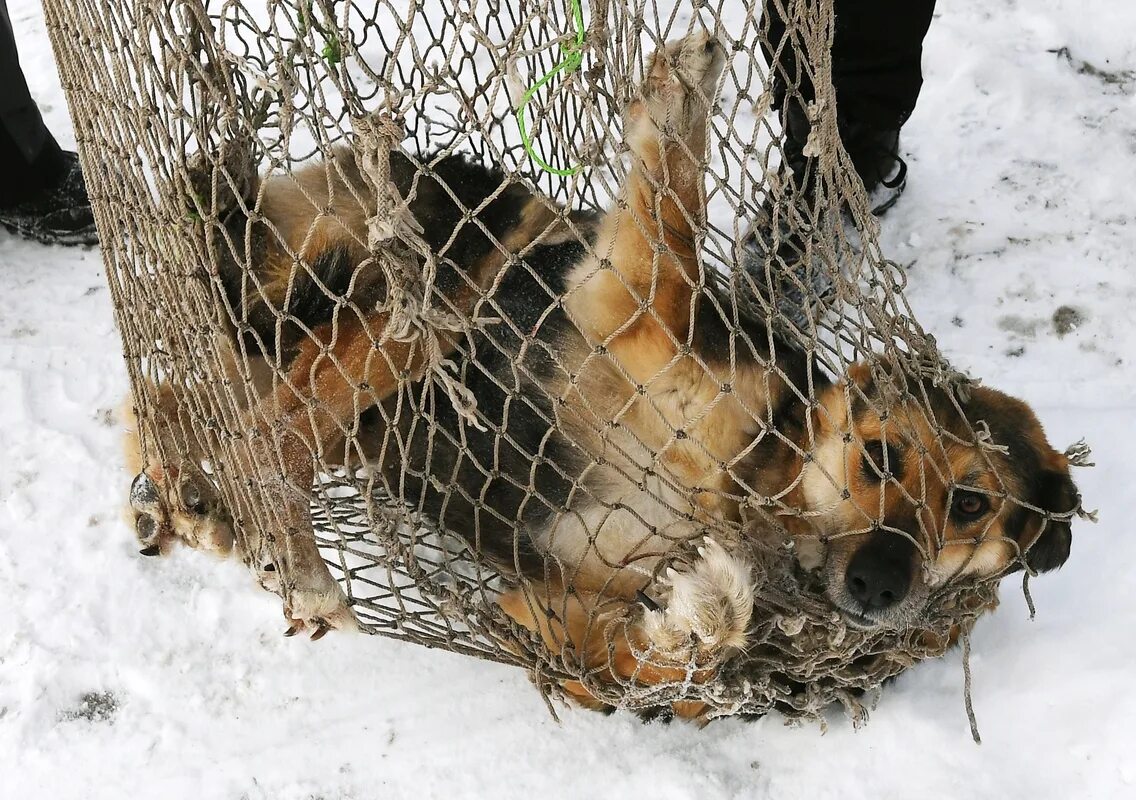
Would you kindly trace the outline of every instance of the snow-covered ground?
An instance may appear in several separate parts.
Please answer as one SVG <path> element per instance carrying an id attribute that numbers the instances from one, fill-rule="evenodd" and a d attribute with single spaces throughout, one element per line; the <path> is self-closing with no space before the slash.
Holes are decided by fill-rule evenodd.
<path id="1" fill-rule="evenodd" d="M 836 715 L 826 736 L 815 725 L 791 730 L 773 716 L 757 723 L 719 722 L 704 730 L 564 709 L 555 723 L 521 671 L 377 638 L 332 635 L 317 643 L 287 638 L 276 600 L 254 588 L 243 570 L 188 551 L 167 559 L 143 559 L 118 512 L 126 484 L 113 411 L 127 388 L 98 252 L 49 249 L 0 235 L 0 624 L 0 794 L 5 798 L 352 798 L 649 796 L 653 798 L 1120 798 L 1136 796 L 1136 594 L 1133 589 L 1136 537 L 1125 529 L 1135 495 L 1128 448 L 1136 446 L 1132 308 L 1136 303 L 1136 8 L 1119 0 L 959 0 L 943 4 L 927 42 L 925 94 L 904 135 L 912 174 L 906 197 L 883 221 L 885 253 L 910 267 L 909 296 L 924 327 L 935 333 L 957 365 L 1033 402 L 1056 443 L 1088 438 L 1099 466 L 1077 475 L 1088 506 L 1101 509 L 1100 525 L 1076 524 L 1073 558 L 1061 572 L 1033 583 L 1039 617 L 1030 623 L 1021 594 L 1008 584 L 1003 609 L 980 625 L 974 638 L 974 701 L 984 740 L 976 747 L 967 731 L 959 654 L 920 666 L 887 691 L 867 727 L 858 732 Z M 52 127 L 66 144 L 72 137 L 37 2 L 9 0 L 27 75 Z M 1053 315 L 1064 305 L 1076 311 L 1074 330 L 1059 334 Z"/>

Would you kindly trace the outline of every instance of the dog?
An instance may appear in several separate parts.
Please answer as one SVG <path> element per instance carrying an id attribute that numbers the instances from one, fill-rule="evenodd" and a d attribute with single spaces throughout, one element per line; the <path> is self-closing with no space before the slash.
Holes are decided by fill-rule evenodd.
<path id="1" fill-rule="evenodd" d="M 400 153 L 391 153 L 391 181 L 436 259 L 435 299 L 448 313 L 496 321 L 438 339 L 477 405 L 478 425 L 444 392 L 430 390 L 426 346 L 396 336 L 381 271 L 368 261 L 366 222 L 376 207 L 350 150 L 289 177 L 247 181 L 239 192 L 216 192 L 202 215 L 232 324 L 224 338 L 232 375 L 253 388 L 244 407 L 252 454 L 232 467 L 262 487 L 283 564 L 259 564 L 261 582 L 284 593 L 289 632 L 355 628 L 356 621 L 315 545 L 309 506 L 315 456 L 325 463 L 365 462 L 395 497 L 468 541 L 475 552 L 515 580 L 499 600 L 501 609 L 587 673 L 561 685 L 583 705 L 602 707 L 596 685 L 710 680 L 727 658 L 746 647 L 755 591 L 746 540 L 781 535 L 751 520 L 747 507 L 754 495 L 776 499 L 804 567 L 824 571 L 830 601 L 854 628 L 912 625 L 931 592 L 954 580 L 1006 571 L 1025 551 L 1028 568 L 1042 572 L 1064 563 L 1069 551 L 1068 515 L 1079 501 L 1065 461 L 1049 444 L 1026 404 L 981 387 L 962 408 L 933 386 L 895 401 L 867 364 L 831 381 L 802 352 L 754 321 L 733 318 L 699 262 L 699 238 L 705 227 L 708 120 L 726 58 L 722 46 L 703 33 L 661 47 L 624 116 L 631 166 L 614 206 L 602 214 L 567 212 L 493 170 L 456 155 L 430 158 L 423 172 Z M 129 493 L 135 526 L 147 555 L 162 553 L 177 539 L 224 554 L 233 547 L 233 518 L 199 468 L 205 455 L 173 433 L 172 424 L 158 427 L 157 457 L 142 461 L 136 439 L 128 444 L 139 473 Z M 173 387 L 154 386 L 158 420 L 181 423 Z M 978 419 L 1008 452 L 993 451 L 966 434 Z M 675 703 L 679 716 L 703 716 L 701 703 Z M 694 555 L 659 575 L 677 552 Z M 283 571 L 300 581 L 285 588 L 274 582 Z M 429 409 L 429 425 L 406 408 Z M 815 387 L 816 404 L 797 387 Z"/>

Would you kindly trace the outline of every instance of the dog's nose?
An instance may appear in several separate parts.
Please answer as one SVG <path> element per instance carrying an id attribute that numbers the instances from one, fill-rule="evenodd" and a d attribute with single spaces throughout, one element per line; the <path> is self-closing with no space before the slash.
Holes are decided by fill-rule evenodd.
<path id="1" fill-rule="evenodd" d="M 846 588 L 851 597 L 867 611 L 885 609 L 901 601 L 907 594 L 911 586 L 915 564 L 916 547 L 908 538 L 898 533 L 880 532 L 874 534 L 852 557 L 846 571 Z"/>

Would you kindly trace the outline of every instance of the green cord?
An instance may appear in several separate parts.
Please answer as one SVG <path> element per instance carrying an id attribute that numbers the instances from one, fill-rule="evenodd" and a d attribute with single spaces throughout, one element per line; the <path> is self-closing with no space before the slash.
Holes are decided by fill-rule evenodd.
<path id="1" fill-rule="evenodd" d="M 560 169 L 550 166 L 535 150 L 528 134 L 525 119 L 525 111 L 528 104 L 537 92 L 559 73 L 570 75 L 578 69 L 581 63 L 585 34 L 582 6 L 580 0 L 569 0 L 575 31 L 575 41 L 563 46 L 563 58 L 545 75 L 525 92 L 516 113 L 516 117 L 524 149 L 535 163 L 546 172 L 559 176 L 571 176 L 579 173 L 583 167 L 578 166 L 567 169 Z"/>

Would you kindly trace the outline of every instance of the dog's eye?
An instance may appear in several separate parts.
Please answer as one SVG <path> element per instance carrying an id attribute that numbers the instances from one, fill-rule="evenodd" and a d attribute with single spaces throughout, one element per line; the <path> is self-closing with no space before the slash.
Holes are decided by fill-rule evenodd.
<path id="1" fill-rule="evenodd" d="M 865 477 L 872 482 L 880 482 L 882 474 L 888 473 L 897 478 L 901 478 L 902 468 L 899 453 L 891 444 L 886 444 L 878 440 L 872 440 L 864 443 L 864 455 L 862 459 L 861 469 Z"/>
<path id="2" fill-rule="evenodd" d="M 952 515 L 957 521 L 970 522 L 979 518 L 985 514 L 990 506 L 989 500 L 985 495 L 968 491 L 955 491 L 952 507 Z"/>

